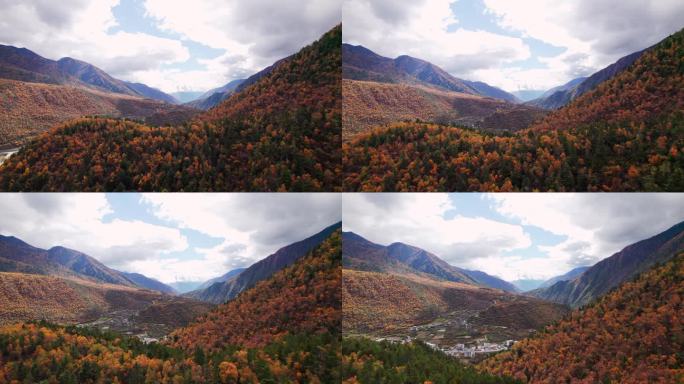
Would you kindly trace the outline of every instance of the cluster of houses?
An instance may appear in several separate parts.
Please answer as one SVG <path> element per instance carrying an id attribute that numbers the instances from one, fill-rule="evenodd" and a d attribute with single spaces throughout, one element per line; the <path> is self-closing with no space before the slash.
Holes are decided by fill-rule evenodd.
<path id="1" fill-rule="evenodd" d="M 457 357 L 472 358 L 479 354 L 486 354 L 500 352 L 509 349 L 515 341 L 513 340 L 507 340 L 502 343 L 482 342 L 472 346 L 467 346 L 463 344 L 456 344 L 454 347 L 438 348 L 448 355 Z"/>

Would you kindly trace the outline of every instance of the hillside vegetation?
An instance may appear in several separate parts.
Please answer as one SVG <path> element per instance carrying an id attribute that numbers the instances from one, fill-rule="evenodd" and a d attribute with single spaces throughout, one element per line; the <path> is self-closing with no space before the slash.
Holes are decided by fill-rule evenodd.
<path id="1" fill-rule="evenodd" d="M 63 328 L 45 323 L 22 323 L 0 328 L 0 383 L 52 383 L 77 384 L 114 383 L 141 384 L 154 383 L 186 384 L 195 383 L 292 383 L 299 382 L 322 383 L 339 382 L 339 369 L 338 364 L 339 342 L 331 335 L 289 335 L 260 349 L 226 346 L 221 351 L 209 354 L 200 349 L 189 353 L 154 343 L 146 344 L 138 339 L 114 333 L 74 327 Z"/>
<path id="2" fill-rule="evenodd" d="M 291 266 L 279 271 L 266 280 L 258 283 L 252 288 L 243 292 L 234 299 L 201 317 L 188 327 L 180 329 L 170 335 L 170 345 L 191 351 L 198 347 L 215 352 L 228 344 L 255 347 L 262 346 L 289 333 L 324 334 L 340 335 L 342 317 L 340 292 L 341 278 L 341 246 L 340 231 L 338 230 L 306 256 L 300 259 Z"/>
<path id="3" fill-rule="evenodd" d="M 32 141 L 0 167 L 0 189 L 14 191 L 119 191 L 123 190 L 160 191 L 289 191 L 336 190 L 340 188 L 341 156 L 341 26 L 337 26 L 316 42 L 280 63 L 269 73 L 253 84 L 183 127 L 155 128 L 133 123 L 104 119 L 83 119 L 60 126 Z"/>
<path id="4" fill-rule="evenodd" d="M 442 353 L 431 349 L 423 343 L 399 344 L 387 342 L 376 342 L 363 338 L 345 338 L 342 343 L 341 374 L 345 384 L 361 383 L 365 384 L 378 383 L 398 384 L 407 383 L 423 383 L 446 384 L 454 383 L 465 384 L 490 384 L 519 383 L 515 379 L 504 377 L 500 377 L 484 373 L 479 373 L 472 367 Z"/>
<path id="5" fill-rule="evenodd" d="M 0 79 L 0 147 L 15 147 L 25 144 L 32 138 L 57 124 L 87 115 L 100 115 L 135 119 L 158 125 L 180 123 L 191 118 L 197 111 L 193 109 L 127 95 L 110 93 L 81 87 L 24 82 Z"/>
<path id="6" fill-rule="evenodd" d="M 515 191 L 684 191 L 684 64 L 684 30 L 665 39 L 645 53 L 630 67 L 528 129 L 514 134 L 490 134 L 456 127 L 414 123 L 395 124 L 360 137 L 344 147 L 344 184 L 346 190 L 384 191 Z"/>
<path id="7" fill-rule="evenodd" d="M 145 328 L 144 324 L 163 324 L 169 329 L 186 325 L 197 316 L 211 309 L 212 305 L 188 299 L 164 295 L 158 292 L 111 284 L 105 284 L 74 278 L 67 278 L 19 273 L 0 272 L 0 324 L 10 324 L 22 321 L 43 320 L 63 324 L 71 324 L 95 321 L 116 311 L 131 311 L 135 321 Z M 179 311 L 180 306 L 183 310 Z"/>
<path id="8" fill-rule="evenodd" d="M 502 352 L 481 364 L 480 369 L 496 374 L 510 375 L 530 383 L 564 382 L 611 383 L 674 383 L 684 381 L 684 319 L 681 315 L 684 310 L 682 302 L 684 295 L 684 254 L 679 254 L 676 258 L 643 274 L 633 281 L 625 283 L 590 306 L 576 311 L 561 321 L 548 327 L 540 336 L 516 343 L 510 351 Z"/>

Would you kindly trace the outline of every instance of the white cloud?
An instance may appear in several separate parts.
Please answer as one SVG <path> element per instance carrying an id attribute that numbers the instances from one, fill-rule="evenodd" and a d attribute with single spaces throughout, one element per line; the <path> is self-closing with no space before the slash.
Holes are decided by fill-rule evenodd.
<path id="1" fill-rule="evenodd" d="M 501 35 L 481 30 L 467 30 L 462 28 L 448 29 L 453 25 L 458 25 L 458 21 L 454 16 L 450 6 L 453 0 L 437 0 L 417 2 L 398 2 L 386 0 L 345 0 L 343 5 L 344 41 L 351 44 L 360 44 L 384 56 L 393 57 L 405 54 L 429 61 L 458 76 L 472 78 L 474 71 L 497 68 L 504 64 L 526 59 L 530 56 L 529 47 L 519 38 Z"/>
<path id="2" fill-rule="evenodd" d="M 537 246 L 546 257 L 533 263 L 528 270 L 528 277 L 544 276 L 544 271 L 554 271 L 551 275 L 563 273 L 575 267 L 583 265 L 591 265 L 613 254 L 626 246 L 659 233 L 684 219 L 684 202 L 680 194 L 653 194 L 649 193 L 637 194 L 558 194 L 554 193 L 534 194 L 491 194 L 485 195 L 493 202 L 493 209 L 506 216 L 518 220 L 524 225 L 537 227 L 557 235 L 566 236 L 565 240 L 553 246 Z M 504 266 L 511 267 L 515 265 L 524 266 L 518 259 L 502 260 Z"/>
<path id="3" fill-rule="evenodd" d="M 155 70 L 161 65 L 183 62 L 189 58 L 189 50 L 178 40 L 168 39 L 141 33 L 129 33 L 120 31 L 113 34 L 106 32 L 117 24 L 111 9 L 120 0 L 100 0 L 96 1 L 68 0 L 58 3 L 47 1 L 16 2 L 14 1 L 1 1 L 3 12 L 3 20 L 0 24 L 0 43 L 25 47 L 45 57 L 55 60 L 67 56 L 88 62 L 101 68 L 112 75 L 126 80 L 135 79 L 133 73 L 138 71 Z"/>
<path id="4" fill-rule="evenodd" d="M 341 0 L 295 0 L 291 1 L 261 0 L 246 1 L 204 0 L 191 1 L 151 0 L 144 1 L 146 15 L 171 37 L 160 37 L 147 33 L 111 32 L 111 28 L 124 24 L 113 15 L 112 8 L 119 4 L 121 0 L 66 0 L 59 2 L 44 0 L 21 1 L 0 0 L 3 16 L 0 22 L 0 43 L 24 47 L 52 60 L 68 56 L 96 65 L 113 76 L 125 80 L 141 82 L 168 92 L 183 90 L 205 90 L 220 86 L 235 78 L 244 78 L 311 43 L 341 21 Z M 189 40 L 227 52 L 214 59 L 198 59 L 194 68 L 186 69 L 190 53 L 185 43 Z M 236 56 L 242 58 L 235 63 Z"/>
<path id="5" fill-rule="evenodd" d="M 201 261 L 168 260 L 163 262 L 170 271 L 183 271 L 184 280 L 203 280 L 220 275 L 236 267 L 246 267 L 259 260 L 264 258 L 284 246 L 303 239 L 341 220 L 341 197 L 335 194 L 315 193 L 284 194 L 276 193 L 237 194 L 144 194 L 141 201 L 149 206 L 149 211 L 160 219 L 167 221 L 180 228 L 193 229 L 206 235 L 222 239 L 221 243 L 214 247 L 197 249 L 198 253 L 202 255 Z"/>
<path id="6" fill-rule="evenodd" d="M 537 0 L 516 1 L 504 0 L 483 0 L 486 16 L 492 16 L 499 25 L 510 32 L 504 34 L 478 30 L 467 30 L 459 25 L 461 15 L 455 14 L 450 5 L 459 2 L 472 2 L 476 0 L 430 0 L 403 2 L 384 0 L 345 0 L 343 7 L 344 41 L 351 44 L 360 44 L 382 55 L 390 57 L 406 54 L 433 62 L 457 77 L 483 81 L 510 91 L 522 89 L 548 89 L 578 77 L 590 75 L 621 57 L 649 46 L 684 27 L 684 2 L 677 0 L 629 0 L 617 2 L 610 0 L 577 0 L 569 1 Z M 518 61 L 528 59 L 532 53 L 524 38 L 533 38 L 563 49 L 560 54 L 553 56 L 538 54 L 537 58 L 542 67 L 531 67 Z"/>
<path id="7" fill-rule="evenodd" d="M 684 2 L 677 0 L 660 0 L 656 1 L 628 0 L 616 2 L 611 0 L 579 0 L 562 2 L 551 0 L 529 0 L 524 3 L 501 0 L 483 0 L 488 12 L 496 17 L 500 26 L 558 47 L 567 48 L 564 52 L 554 57 L 539 58 L 548 67 L 547 75 L 553 78 L 561 76 L 563 80 L 554 85 L 559 85 L 573 78 L 589 75 L 625 56 L 654 44 L 683 27 L 684 13 Z M 539 86 L 545 83 L 527 81 L 519 84 L 523 86 Z M 518 76 L 530 77 L 531 73 L 522 72 Z"/>
<path id="8" fill-rule="evenodd" d="M 344 194 L 343 199 L 343 224 L 346 231 L 352 231 L 374 242 L 386 245 L 395 242 L 401 242 L 420 247 L 435 254 L 452 264 L 461 267 L 471 267 L 475 265 L 475 260 L 513 250 L 526 248 L 531 245 L 531 239 L 521 226 L 496 221 L 481 217 L 473 218 L 457 215 L 446 220 L 444 214 L 454 209 L 448 194 L 418 194 L 402 193 L 400 194 Z"/>
<path id="9" fill-rule="evenodd" d="M 4 235 L 13 235 L 34 246 L 46 249 L 59 245 L 86 253 L 114 268 L 125 268 L 132 262 L 151 257 L 160 257 L 168 253 L 185 250 L 188 246 L 187 240 L 178 229 L 154 225 L 138 221 L 126 221 L 118 219 L 105 223 L 102 218 L 113 211 L 104 194 L 3 194 L 0 199 L 0 209 L 3 213 L 0 217 L 0 233 Z"/>
<path id="10" fill-rule="evenodd" d="M 185 39 L 192 40 L 211 47 L 225 50 L 224 54 L 214 59 L 201 61 L 206 67 L 206 76 L 217 82 L 212 87 L 218 86 L 231 80 L 253 74 L 276 61 L 299 51 L 303 46 L 308 45 L 341 21 L 341 0 L 297 0 L 291 1 L 257 0 L 248 1 L 234 0 L 177 1 L 161 0 L 145 0 L 144 5 L 148 16 L 154 18 L 161 29 L 181 35 Z"/>
<path id="11" fill-rule="evenodd" d="M 385 245 L 395 242 L 402 242 L 420 247 L 459 267 L 475 269 L 510 280 L 525 278 L 545 279 L 565 273 L 579 265 L 591 265 L 631 244 L 659 233 L 684 219 L 684 202 L 680 194 L 481 194 L 485 202 L 489 201 L 490 209 L 467 217 L 462 216 L 447 194 L 344 194 L 343 217 L 345 230 L 355 232 L 371 241 Z M 532 234 L 530 227 L 535 227 L 556 236 Z M 501 215 L 506 219 L 489 219 Z M 458 202 L 459 194 L 451 197 Z"/>
<path id="12" fill-rule="evenodd" d="M 334 194 L 239 194 L 144 194 L 140 199 L 141 209 L 146 209 L 165 224 L 161 224 L 120 218 L 108 201 L 105 194 L 56 194 L 2 194 L 0 198 L 0 234 L 16 236 L 34 246 L 45 249 L 60 245 L 83 252 L 116 269 L 131 272 L 137 272 L 164 282 L 206 280 L 223 274 L 229 270 L 239 267 L 246 267 L 264 258 L 284 246 L 308 237 L 341 220 L 341 196 Z M 184 229 L 193 230 L 218 239 L 219 244 L 212 247 L 204 247 L 183 233 Z M 113 219 L 105 221 L 111 213 Z"/>

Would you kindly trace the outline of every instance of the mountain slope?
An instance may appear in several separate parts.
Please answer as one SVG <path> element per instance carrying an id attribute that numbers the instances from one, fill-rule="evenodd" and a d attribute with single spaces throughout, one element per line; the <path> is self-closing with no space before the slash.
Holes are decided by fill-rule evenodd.
<path id="1" fill-rule="evenodd" d="M 241 293 L 234 299 L 199 318 L 190 326 L 175 331 L 169 339 L 172 346 L 192 351 L 199 347 L 212 351 L 220 349 L 227 344 L 251 346 L 260 346 L 276 340 L 289 333 L 303 332 L 309 335 L 324 333 L 336 337 L 340 336 L 342 316 L 340 292 L 341 276 L 341 240 L 339 228 L 328 233 L 325 240 L 307 254 L 288 267 L 277 272 L 267 279 L 260 282 L 255 286 Z"/>
<path id="2" fill-rule="evenodd" d="M 207 110 L 217 105 L 237 91 L 238 87 L 245 82 L 245 79 L 238 79 L 230 82 L 221 87 L 212 89 L 206 92 L 197 98 L 185 104 L 191 107 L 204 110 Z"/>
<path id="3" fill-rule="evenodd" d="M 465 274 L 472 278 L 478 285 L 484 286 L 492 288 L 499 289 L 509 292 L 515 293 L 520 290 L 513 284 L 506 281 L 495 276 L 490 275 L 484 272 L 475 270 L 463 270 Z"/>
<path id="4" fill-rule="evenodd" d="M 655 266 L 642 274 L 633 282 L 625 282 L 617 289 L 585 309 L 576 311 L 538 336 L 515 344 L 512 350 L 497 355 L 479 365 L 481 369 L 496 374 L 506 374 L 530 383 L 559 382 L 680 383 L 684 378 L 684 359 L 681 353 L 684 349 L 684 319 L 681 315 L 684 290 L 684 254 L 680 253 L 664 264 Z"/>
<path id="5" fill-rule="evenodd" d="M 177 293 L 175 289 L 170 286 L 163 283 L 157 280 L 150 278 L 138 273 L 134 273 L 122 272 L 125 277 L 136 285 L 136 286 L 156 291 L 173 295 Z"/>
<path id="6" fill-rule="evenodd" d="M 138 124 L 107 119 L 84 119 L 53 128 L 50 134 L 37 138 L 0 166 L 0 190 L 60 190 L 97 191 L 110 190 L 199 191 L 334 191 L 340 189 L 341 153 L 341 25 L 332 29 L 316 41 L 280 63 L 260 79 L 184 126 L 158 129 Z"/>
<path id="7" fill-rule="evenodd" d="M 373 243 L 353 232 L 343 232 L 343 263 L 346 268 L 369 271 L 404 274 L 424 274 L 438 279 L 499 289 L 511 292 L 517 292 L 516 288 L 510 283 L 480 271 L 467 270 L 453 266 L 431 253 L 417 247 L 398 242 L 385 246 Z"/>
<path id="8" fill-rule="evenodd" d="M 140 96 L 174 104 L 176 101 L 173 97 L 158 90 L 139 83 L 131 83 L 116 79 L 94 65 L 75 59 L 66 57 L 56 61 L 44 58 L 25 48 L 18 48 L 10 46 L 0 45 L 0 78 L 25 82 L 78 86 L 83 86 L 103 91 L 132 96 Z"/>
<path id="9" fill-rule="evenodd" d="M 528 104 L 547 109 L 559 109 L 578 97 L 594 89 L 600 84 L 613 78 L 633 64 L 646 50 L 642 50 L 623 57 L 614 63 L 586 78 L 581 78 L 575 79 L 568 83 L 555 89 L 550 90 L 550 94 L 545 94 L 541 97 L 528 103 Z"/>
<path id="10" fill-rule="evenodd" d="M 126 321 L 119 323 L 113 321 L 110 327 L 122 327 L 120 331 L 146 332 L 153 333 L 158 337 L 169 332 L 174 328 L 186 325 L 195 317 L 211 309 L 212 305 L 185 298 L 177 298 L 154 291 L 127 286 L 89 281 L 84 279 L 9 272 L 0 272 L 0 324 L 9 324 L 21 321 L 38 320 L 45 320 L 62 324 L 72 324 L 92 322 L 94 326 L 103 325 L 126 314 Z"/>
<path id="11" fill-rule="evenodd" d="M 574 100 L 566 106 L 547 115 L 543 120 L 520 132 L 497 135 L 435 124 L 398 123 L 369 134 L 362 135 L 343 146 L 344 184 L 347 191 L 644 191 L 684 191 L 684 113 L 684 65 L 684 31 L 679 31 L 645 52 L 630 66 L 616 76 Z"/>
<path id="12" fill-rule="evenodd" d="M 381 56 L 362 46 L 355 46 L 347 44 L 342 44 L 343 66 L 343 75 L 344 79 L 390 83 L 417 85 L 421 84 L 434 86 L 444 90 L 473 95 L 491 97 L 511 102 L 519 101 L 515 96 L 502 90 L 482 82 L 469 81 L 456 78 L 437 66 L 424 60 L 405 55 L 392 59 Z"/>
<path id="13" fill-rule="evenodd" d="M 579 307 L 587 304 L 628 280 L 658 263 L 665 262 L 684 250 L 684 221 L 659 234 L 648 239 L 643 240 L 628 246 L 619 252 L 597 263 L 573 280 L 560 281 L 549 287 L 539 289 L 529 292 L 531 295 L 556 302 L 567 304 L 573 307 Z"/>
<path id="14" fill-rule="evenodd" d="M 137 94 L 147 98 L 163 101 L 172 104 L 180 104 L 179 100 L 173 96 L 165 93 L 159 89 L 153 88 L 141 83 L 136 83 L 124 81 L 124 84 L 129 88 L 136 92 Z"/>
<path id="15" fill-rule="evenodd" d="M 46 250 L 34 247 L 15 237 L 0 235 L 0 272 L 20 272 L 80 279 L 98 283 L 113 284 L 128 287 L 136 287 L 150 289 L 165 293 L 174 293 L 171 288 L 157 281 L 136 273 L 128 274 L 108 267 L 92 257 L 81 252 L 58 246 Z"/>
<path id="16" fill-rule="evenodd" d="M 173 119 L 163 118 L 163 114 L 176 114 L 175 121 L 184 121 L 196 114 L 197 110 L 182 106 L 174 105 L 136 96 L 106 92 L 92 88 L 82 86 L 49 84 L 0 79 L 0 146 L 11 147 L 22 145 L 54 125 L 88 115 L 96 115 L 135 119 L 161 125 Z"/>
<path id="17" fill-rule="evenodd" d="M 307 238 L 284 247 L 280 249 L 271 255 L 255 263 L 251 266 L 229 280 L 212 284 L 208 288 L 191 292 L 184 294 L 185 296 L 217 304 L 224 303 L 232 299 L 242 292 L 254 286 L 260 281 L 267 279 L 275 273 L 291 265 L 317 247 L 333 233 L 341 227 L 341 223 L 337 223 L 326 228 L 314 235 Z"/>
<path id="18" fill-rule="evenodd" d="M 553 285 L 558 282 L 563 281 L 573 280 L 590 268 L 589 266 L 582 266 L 573 269 L 570 271 L 562 275 L 554 277 L 543 282 L 538 288 L 544 288 L 549 287 Z"/>

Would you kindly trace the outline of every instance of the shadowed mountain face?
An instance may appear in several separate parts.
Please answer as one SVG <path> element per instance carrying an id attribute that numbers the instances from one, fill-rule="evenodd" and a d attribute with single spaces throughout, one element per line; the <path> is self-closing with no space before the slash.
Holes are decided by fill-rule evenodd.
<path id="1" fill-rule="evenodd" d="M 438 279 L 504 290 L 510 292 L 519 291 L 513 285 L 503 280 L 480 271 L 474 271 L 463 269 L 450 265 L 435 255 L 420 248 L 398 242 L 387 246 L 376 244 L 352 232 L 343 232 L 343 264 L 345 268 L 367 271 L 404 274 L 411 273 L 425 274 Z"/>
<path id="2" fill-rule="evenodd" d="M 19 239 L 0 235 L 0 272 L 12 272 L 29 273 L 82 279 L 95 282 L 150 289 L 166 293 L 174 293 L 173 289 L 162 283 L 139 274 L 127 274 L 108 267 L 92 257 L 81 252 L 58 246 L 45 250 L 31 246 Z"/>
<path id="3" fill-rule="evenodd" d="M 665 262 L 684 250 L 684 221 L 664 232 L 645 240 L 629 245 L 619 252 L 599 262 L 584 272 L 578 277 L 572 280 L 560 281 L 547 288 L 541 288 L 530 292 L 531 295 L 548 300 L 569 305 L 573 307 L 578 307 L 588 304 L 622 283 L 631 279 L 656 264 Z"/>
<path id="4" fill-rule="evenodd" d="M 132 96 L 144 97 L 166 102 L 175 103 L 175 98 L 163 92 L 145 85 L 136 83 L 128 83 L 114 78 L 102 70 L 88 63 L 72 58 L 66 57 L 56 61 L 44 58 L 25 48 L 0 45 L 0 78 L 27 82 L 31 82 L 89 87 L 104 91 Z"/>
<path id="5" fill-rule="evenodd" d="M 227 281 L 237 276 L 247 268 L 238 268 L 230 271 L 221 276 L 211 279 L 201 284 L 196 290 L 202 290 L 207 288 L 216 283 L 222 283 Z"/>
<path id="6" fill-rule="evenodd" d="M 337 223 L 308 238 L 282 248 L 277 251 L 273 254 L 258 262 L 226 281 L 215 283 L 205 289 L 190 292 L 183 295 L 212 303 L 224 303 L 235 297 L 240 293 L 248 289 L 282 269 L 287 267 L 305 255 L 330 236 L 329 235 L 341 227 L 341 223 Z"/>
<path id="7" fill-rule="evenodd" d="M 616 62 L 588 77 L 575 79 L 564 85 L 554 88 L 550 90 L 539 98 L 525 103 L 545 109 L 558 109 L 566 105 L 578 97 L 594 89 L 600 84 L 614 77 L 634 63 L 646 50 L 642 50 L 623 57 Z"/>

